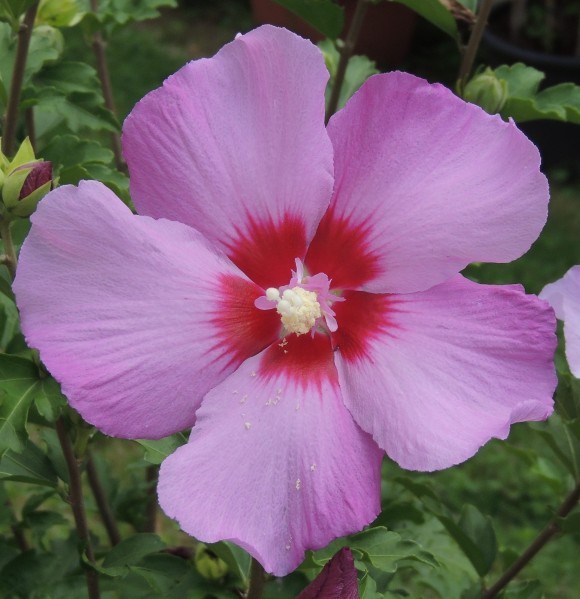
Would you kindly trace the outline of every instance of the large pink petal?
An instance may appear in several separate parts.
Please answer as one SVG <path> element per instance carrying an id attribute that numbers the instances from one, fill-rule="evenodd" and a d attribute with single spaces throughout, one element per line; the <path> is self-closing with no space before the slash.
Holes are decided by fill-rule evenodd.
<path id="1" fill-rule="evenodd" d="M 472 261 L 507 262 L 518 257 L 528 249 L 543 227 L 547 216 L 548 188 L 546 179 L 539 170 L 540 157 L 536 148 L 517 128 L 513 122 L 507 123 L 458 98 L 450 90 L 403 73 L 373 76 L 330 122 L 328 128 L 335 152 L 335 189 L 330 209 L 324 219 L 309 251 L 307 263 L 311 272 L 326 272 L 336 287 L 359 288 L 369 291 L 405 293 L 424 290 L 451 277 Z"/>
<path id="2" fill-rule="evenodd" d="M 564 322 L 564 332 L 566 348 L 566 355 L 570 369 L 576 378 L 580 378 L 580 266 L 574 266 L 559 280 L 545 287 L 540 294 L 541 298 L 549 302 L 554 309 L 558 318 Z"/>
<path id="3" fill-rule="evenodd" d="M 507 287 L 480 285 L 458 276 L 427 291 L 404 295 L 380 295 L 349 291 L 344 302 L 335 305 L 338 330 L 334 335 L 335 359 L 345 403 L 355 419 L 395 461 L 405 468 L 430 471 L 451 466 L 467 459 L 492 437 L 505 438 L 513 422 L 545 419 L 553 410 L 552 396 L 556 383 L 553 358 L 556 343 L 554 313 L 546 303 L 511 286 Z"/>
<path id="4" fill-rule="evenodd" d="M 165 217 L 194 226 L 220 248 L 254 281 L 264 286 L 279 286 L 287 282 L 296 257 L 303 258 L 308 244 L 329 202 L 333 186 L 332 147 L 324 127 L 324 91 L 328 75 L 321 52 L 309 42 L 283 29 L 264 25 L 226 45 L 215 57 L 191 62 L 138 103 L 124 124 L 123 145 L 131 176 L 131 191 L 138 212 L 155 217 Z"/>
<path id="5" fill-rule="evenodd" d="M 62 186 L 45 198 L 32 218 L 32 230 L 24 244 L 14 285 L 24 332 L 31 346 L 39 349 L 42 360 L 61 384 L 72 405 L 90 422 L 108 434 L 131 438 L 158 438 L 193 425 L 194 414 L 204 394 L 234 370 L 240 362 L 272 342 L 280 328 L 275 315 L 254 309 L 253 302 L 263 291 L 244 277 L 226 258 L 215 255 L 197 231 L 179 223 L 136 216 L 105 186 L 96 182 L 81 182 L 80 187 Z"/>
<path id="6" fill-rule="evenodd" d="M 180 448 L 163 463 L 160 471 L 159 502 L 169 516 L 178 520 L 182 529 L 202 541 L 211 542 L 227 539 L 239 544 L 257 558 L 269 572 L 284 576 L 301 562 L 305 550 L 324 547 L 334 538 L 359 530 L 373 519 L 380 509 L 379 496 L 381 452 L 369 436 L 360 430 L 343 404 L 328 339 L 322 335 L 297 337 L 293 335 L 286 344 L 275 344 L 259 355 L 249 359 L 232 375 L 207 395 L 200 409 L 188 444 Z"/>

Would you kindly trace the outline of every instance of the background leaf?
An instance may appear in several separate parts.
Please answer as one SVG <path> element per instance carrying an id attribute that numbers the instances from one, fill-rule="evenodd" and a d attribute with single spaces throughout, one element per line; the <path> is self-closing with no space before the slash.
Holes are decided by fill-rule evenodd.
<path id="1" fill-rule="evenodd" d="M 344 9 L 331 0 L 274 0 L 279 4 L 291 11 L 295 14 L 303 19 L 327 37 L 334 39 L 338 38 L 342 30 L 344 22 Z"/>

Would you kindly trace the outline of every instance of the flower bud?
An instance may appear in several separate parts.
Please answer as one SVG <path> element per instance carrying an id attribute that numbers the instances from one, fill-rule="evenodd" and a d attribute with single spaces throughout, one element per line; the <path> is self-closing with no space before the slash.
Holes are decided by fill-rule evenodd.
<path id="1" fill-rule="evenodd" d="M 26 217 L 33 213 L 39 201 L 51 190 L 53 185 L 52 176 L 52 162 L 36 159 L 30 142 L 26 138 L 11 163 L 4 156 L 0 156 L 0 185 L 2 201 L 5 209 L 4 218 Z"/>
<path id="2" fill-rule="evenodd" d="M 201 543 L 197 545 L 194 558 L 194 562 L 197 569 L 201 576 L 210 580 L 218 580 L 224 577 L 228 570 L 227 564 L 205 545 Z"/>
<path id="3" fill-rule="evenodd" d="M 474 76 L 467 84 L 464 90 L 463 97 L 466 101 L 471 102 L 480 106 L 487 112 L 491 114 L 495 114 L 501 111 L 508 98 L 507 81 L 498 78 L 493 70 L 488 67 L 482 72 Z"/>

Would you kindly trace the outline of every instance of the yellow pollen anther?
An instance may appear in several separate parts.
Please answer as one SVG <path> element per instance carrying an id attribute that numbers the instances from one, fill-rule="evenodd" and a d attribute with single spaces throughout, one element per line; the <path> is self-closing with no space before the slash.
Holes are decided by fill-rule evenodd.
<path id="1" fill-rule="evenodd" d="M 267 289 L 266 295 L 269 299 L 277 302 L 277 311 L 281 316 L 281 320 L 287 332 L 299 335 L 308 333 L 314 327 L 316 320 L 322 316 L 320 304 L 317 300 L 317 294 L 297 286 L 291 289 L 286 289 L 281 296 L 277 289 L 273 288 Z"/>

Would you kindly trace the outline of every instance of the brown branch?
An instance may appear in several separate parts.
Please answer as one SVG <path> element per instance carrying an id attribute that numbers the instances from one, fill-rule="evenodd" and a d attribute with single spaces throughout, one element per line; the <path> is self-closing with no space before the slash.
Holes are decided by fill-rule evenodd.
<path id="1" fill-rule="evenodd" d="M 38 2 L 35 2 L 27 11 L 18 32 L 18 38 L 15 61 L 10 87 L 10 93 L 6 110 L 4 124 L 4 134 L 2 142 L 2 151 L 8 156 L 12 156 L 14 151 L 20 99 L 23 83 L 30 41 L 38 7 Z"/>
<path id="2" fill-rule="evenodd" d="M 86 464 L 86 467 L 89 484 L 93 493 L 102 520 L 108 535 L 111 545 L 114 546 L 120 542 L 121 538 L 115 518 L 103 488 L 96 468 L 92 457 L 89 453 Z"/>
<path id="3" fill-rule="evenodd" d="M 336 74 L 326 112 L 325 122 L 327 123 L 332 115 L 336 112 L 340 98 L 340 94 L 344 80 L 348 63 L 354 51 L 368 5 L 368 0 L 358 0 L 355 9 L 341 52 Z"/>
<path id="4" fill-rule="evenodd" d="M 482 599 L 491 599 L 497 595 L 531 560 L 547 543 L 559 530 L 558 519 L 566 517 L 577 505 L 580 499 L 580 483 L 578 483 L 557 510 L 555 515 L 528 547 L 504 573 L 494 584 L 482 593 Z"/>
<path id="5" fill-rule="evenodd" d="M 471 73 L 473 66 L 489 16 L 494 0 L 482 0 L 469 40 L 462 59 L 458 75 L 458 90 L 461 95 Z"/>
<path id="6" fill-rule="evenodd" d="M 97 30 L 93 36 L 92 46 L 96 61 L 97 71 L 101 86 L 106 108 L 117 116 L 112 87 L 106 54 L 106 44 L 101 32 Z M 121 171 L 126 171 L 126 164 L 123 159 L 120 137 L 117 133 L 111 133 L 111 143 L 117 169 Z M 98 13 L 98 0 L 91 0 L 90 5 L 93 13 Z"/>
<path id="7" fill-rule="evenodd" d="M 95 557 L 92 546 L 86 516 L 83 500 L 80 466 L 74 454 L 74 450 L 64 421 L 61 416 L 56 422 L 56 430 L 60 444 L 62 448 L 69 475 L 69 499 L 73 514 L 78 535 L 83 545 L 86 556 L 88 560 L 91 564 L 95 564 Z M 98 574 L 96 570 L 90 567 L 85 567 L 85 574 L 89 599 L 100 599 Z"/>

